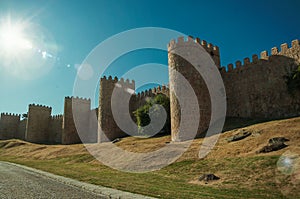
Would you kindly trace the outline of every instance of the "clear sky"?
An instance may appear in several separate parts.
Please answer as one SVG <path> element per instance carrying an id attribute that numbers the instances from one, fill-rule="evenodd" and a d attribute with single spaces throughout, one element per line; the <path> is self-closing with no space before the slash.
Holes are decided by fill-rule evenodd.
<path id="1" fill-rule="evenodd" d="M 64 96 L 71 96 L 77 71 L 76 66 L 81 63 L 93 48 L 106 39 L 118 33 L 129 29 L 149 26 L 168 28 L 203 39 L 220 47 L 222 65 L 226 65 L 244 57 L 249 57 L 253 54 L 258 54 L 263 50 L 268 50 L 285 42 L 290 43 L 294 39 L 300 39 L 300 1 L 296 0 L 276 1 L 248 1 L 232 0 L 222 1 L 217 0 L 211 1 L 202 1 L 198 0 L 192 1 L 142 0 L 94 0 L 28 0 L 24 1 L 14 0 L 0 0 L 0 35 L 7 30 L 9 24 L 23 24 L 23 37 L 19 37 L 18 43 L 0 44 L 0 88 L 1 94 L 0 112 L 26 113 L 29 103 L 37 103 L 52 106 L 54 114 L 62 113 Z M 167 52 L 150 51 L 134 52 L 122 57 L 114 63 L 112 69 L 105 72 L 113 76 L 122 74 L 134 66 L 151 62 L 167 64 Z M 167 73 L 161 74 L 164 79 L 163 83 L 167 83 Z M 143 74 L 146 76 L 157 75 L 153 69 L 153 73 Z M 18 48 L 8 52 L 7 45 L 11 48 Z M 42 70 L 36 70 L 40 65 L 44 66 Z M 11 38 L 10 32 L 6 37 Z"/>

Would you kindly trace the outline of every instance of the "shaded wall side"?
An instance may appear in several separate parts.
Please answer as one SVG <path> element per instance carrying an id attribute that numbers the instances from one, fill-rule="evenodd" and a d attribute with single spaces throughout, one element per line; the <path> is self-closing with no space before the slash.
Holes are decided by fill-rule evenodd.
<path id="1" fill-rule="evenodd" d="M 89 135 L 88 142 L 93 143 L 97 143 L 98 139 L 98 115 L 99 111 L 97 107 L 96 109 L 92 109 L 90 112 L 89 121 Z"/>
<path id="2" fill-rule="evenodd" d="M 18 129 L 18 133 L 16 137 L 18 139 L 25 140 L 25 136 L 27 121 L 27 119 L 24 119 L 20 121 Z"/>
<path id="3" fill-rule="evenodd" d="M 38 105 L 29 105 L 28 115 L 27 126 L 25 136 L 26 141 L 37 143 L 48 143 L 49 141 L 49 127 L 51 116 L 51 110 L 53 110 L 49 107 L 42 106 Z"/>
<path id="4" fill-rule="evenodd" d="M 12 114 L 1 114 L 0 123 L 0 139 L 11 139 L 16 137 L 18 133 L 18 129 L 20 121 L 20 115 Z"/>
<path id="5" fill-rule="evenodd" d="M 52 116 L 51 121 L 50 119 L 49 130 L 49 142 L 52 143 L 58 144 L 62 142 L 62 139 L 63 117 L 62 115 L 58 115 L 56 116 Z"/>
<path id="6" fill-rule="evenodd" d="M 74 98 L 66 97 L 65 99 L 64 108 L 63 123 L 62 140 L 62 144 L 74 144 L 84 142 L 88 141 L 86 139 L 88 136 L 89 130 L 89 126 L 90 104 L 90 100 L 83 99 L 79 98 Z M 79 132 L 80 132 L 83 139 L 82 141 L 80 137 L 78 133 Z M 75 126 L 75 122 L 76 120 L 76 124 Z M 73 108 L 74 105 L 74 110 Z"/>

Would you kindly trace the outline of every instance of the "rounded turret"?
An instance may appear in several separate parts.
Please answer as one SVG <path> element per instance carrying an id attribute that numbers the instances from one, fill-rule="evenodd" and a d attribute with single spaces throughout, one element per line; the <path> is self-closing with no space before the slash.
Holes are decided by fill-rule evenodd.
<path id="1" fill-rule="evenodd" d="M 199 136 L 207 130 L 210 121 L 211 111 L 211 107 L 210 96 L 206 85 L 199 71 L 196 67 L 206 67 L 202 63 L 198 63 L 198 61 L 201 51 L 205 53 L 212 58 L 218 68 L 220 68 L 219 48 L 207 43 L 204 39 L 202 42 L 199 38 L 195 39 L 188 37 L 186 41 L 183 37 L 179 37 L 177 41 L 173 40 L 169 43 L 168 48 L 169 76 L 169 84 L 171 89 L 175 89 L 170 91 L 170 99 L 171 121 L 171 132 L 173 141 L 181 141 L 193 138 L 190 137 L 191 132 L 183 132 L 182 128 L 180 128 L 180 124 L 182 115 L 181 114 L 184 108 L 181 103 L 186 104 L 192 101 L 194 101 L 192 95 L 183 96 L 185 102 L 179 102 L 176 92 L 185 93 L 176 89 L 183 89 L 184 85 L 179 85 L 181 81 L 178 73 L 184 77 L 188 81 L 197 97 L 198 103 L 190 106 L 199 106 L 201 120 L 199 122 L 191 120 L 184 123 L 191 123 L 184 126 L 193 126 L 194 123 L 200 123 L 197 132 L 192 132 L 198 136 Z M 194 67 L 191 62 L 197 63 Z"/>

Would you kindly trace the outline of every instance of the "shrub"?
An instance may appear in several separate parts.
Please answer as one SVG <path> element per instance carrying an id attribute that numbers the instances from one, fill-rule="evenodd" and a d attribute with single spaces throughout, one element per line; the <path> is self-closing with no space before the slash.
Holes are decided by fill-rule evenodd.
<path id="1" fill-rule="evenodd" d="M 146 125 L 150 124 L 151 120 L 149 116 L 149 111 L 152 106 L 156 104 L 163 106 L 167 114 L 167 119 L 165 124 L 163 128 L 160 133 L 170 133 L 170 102 L 169 98 L 165 95 L 161 94 L 158 94 L 153 98 L 149 100 L 142 106 L 137 109 L 134 113 L 134 114 L 136 118 L 137 124 L 139 128 L 139 133 L 142 134 L 147 134 L 147 132 L 142 132 L 142 128 L 139 127 L 141 127 L 148 126 Z M 159 112 L 158 109 L 154 109 L 154 111 L 153 113 L 155 117 L 158 117 Z"/>

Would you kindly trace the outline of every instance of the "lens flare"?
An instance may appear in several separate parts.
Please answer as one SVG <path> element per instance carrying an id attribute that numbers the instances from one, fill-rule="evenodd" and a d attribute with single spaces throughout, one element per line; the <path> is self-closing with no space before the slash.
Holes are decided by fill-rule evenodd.
<path id="1" fill-rule="evenodd" d="M 40 25 L 34 22 L 31 17 L 13 18 L 9 15 L 5 17 L 0 18 L 0 67 L 4 69 L 4 71 L 17 77 L 23 79 L 35 79 L 40 77 L 48 73 L 52 69 L 53 65 L 59 61 L 57 54 L 59 48 L 49 31 L 44 28 Z"/>
<path id="2" fill-rule="evenodd" d="M 32 49 L 33 48 L 32 44 L 26 37 L 23 32 L 23 28 L 22 25 L 18 24 L 14 24 L 9 23 L 5 24 L 0 27 L 0 39 L 1 49 L 6 52 L 10 54 L 19 53 L 17 52 L 21 50 L 25 50 Z"/>

